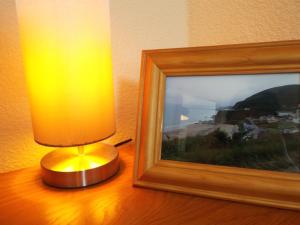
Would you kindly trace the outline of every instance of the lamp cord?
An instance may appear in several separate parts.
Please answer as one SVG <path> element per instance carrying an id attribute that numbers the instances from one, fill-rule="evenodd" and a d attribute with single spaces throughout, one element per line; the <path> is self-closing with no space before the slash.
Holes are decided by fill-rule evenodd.
<path id="1" fill-rule="evenodd" d="M 130 138 L 128 139 L 126 139 L 115 144 L 114 143 L 114 147 L 118 147 L 122 145 L 132 141 L 132 139 Z"/>

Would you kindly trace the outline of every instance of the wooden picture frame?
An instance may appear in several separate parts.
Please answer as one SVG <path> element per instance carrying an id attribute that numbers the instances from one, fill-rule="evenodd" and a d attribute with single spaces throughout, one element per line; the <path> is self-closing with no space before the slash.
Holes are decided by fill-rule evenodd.
<path id="1" fill-rule="evenodd" d="M 165 160 L 160 160 L 162 137 L 162 126 L 163 120 L 165 87 L 166 77 L 170 76 L 213 75 L 252 74 L 287 73 L 300 72 L 300 41 L 291 41 L 215 46 L 156 50 L 147 50 L 142 52 L 141 74 L 136 143 L 136 154 L 134 176 L 134 185 L 137 186 L 217 198 L 291 209 L 300 209 L 300 174 L 220 166 Z"/>

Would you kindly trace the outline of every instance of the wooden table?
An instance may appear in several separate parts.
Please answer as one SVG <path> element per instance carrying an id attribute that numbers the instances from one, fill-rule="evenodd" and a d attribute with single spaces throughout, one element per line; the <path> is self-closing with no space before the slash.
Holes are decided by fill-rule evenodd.
<path id="1" fill-rule="evenodd" d="M 86 188 L 80 189 L 60 189 L 49 187 L 43 184 L 39 176 L 40 170 L 36 168 L 23 169 L 18 171 L 0 174 L 1 185 L 0 204 L 0 225 L 25 224 L 41 225 L 48 224 L 110 224 L 119 225 L 128 224 L 133 225 L 137 224 L 146 225 L 151 224 L 155 225 L 170 224 L 175 225 L 179 224 L 216 225 L 222 224 L 231 225 L 253 225 L 257 224 L 266 225 L 270 224 L 275 225 L 300 225 L 300 212 L 235 203 L 228 201 L 217 200 L 186 195 L 132 187 L 132 178 L 134 147 L 131 143 L 124 146 L 119 147 L 120 155 L 122 161 L 120 172 L 114 177 L 103 183 Z"/>

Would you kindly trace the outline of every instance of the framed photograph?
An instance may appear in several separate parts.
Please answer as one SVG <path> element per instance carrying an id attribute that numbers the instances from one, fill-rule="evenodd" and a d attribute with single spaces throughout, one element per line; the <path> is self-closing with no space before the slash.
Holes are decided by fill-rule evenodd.
<path id="1" fill-rule="evenodd" d="M 138 186 L 236 201 L 293 209 L 300 209 L 300 41 L 277 42 L 186 48 L 177 49 L 147 50 L 142 53 L 139 107 L 136 143 L 136 155 L 134 177 L 134 185 Z"/>

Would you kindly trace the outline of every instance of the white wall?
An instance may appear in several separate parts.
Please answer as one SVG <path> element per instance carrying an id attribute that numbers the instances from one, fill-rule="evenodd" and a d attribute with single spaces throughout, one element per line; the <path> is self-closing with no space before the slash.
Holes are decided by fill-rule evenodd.
<path id="1" fill-rule="evenodd" d="M 189 43 L 190 46 L 205 45 L 226 44 L 270 41 L 300 39 L 300 0 L 187 0 Z"/>
<path id="2" fill-rule="evenodd" d="M 141 50 L 144 49 L 182 47 L 187 46 L 188 37 L 187 16 L 187 9 L 186 2 L 182 0 L 111 0 L 112 36 L 113 60 L 113 65 L 116 88 L 117 112 L 118 138 L 135 137 L 135 125 L 137 106 L 138 87 L 140 72 Z"/>

